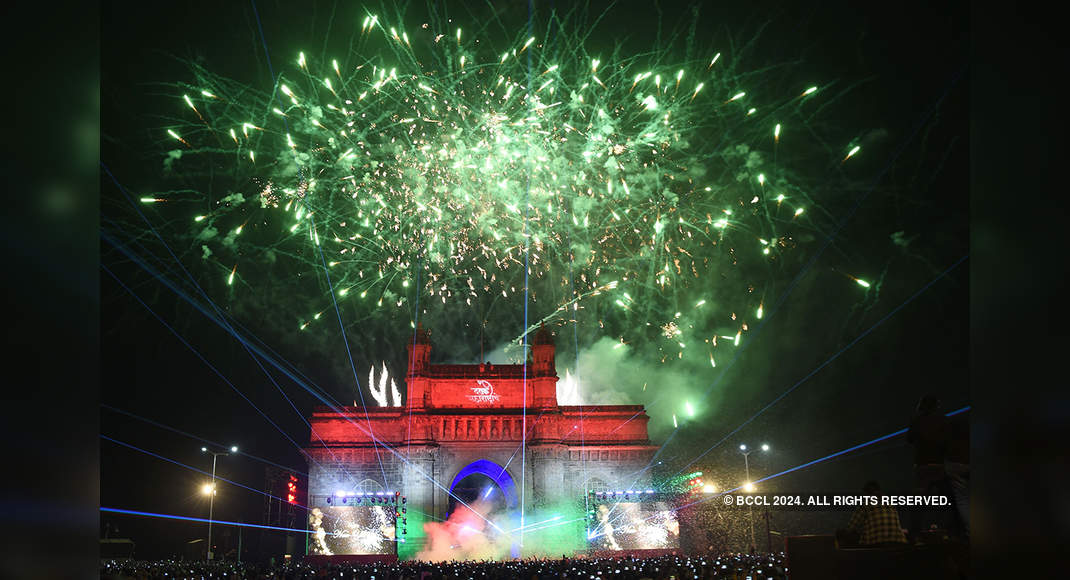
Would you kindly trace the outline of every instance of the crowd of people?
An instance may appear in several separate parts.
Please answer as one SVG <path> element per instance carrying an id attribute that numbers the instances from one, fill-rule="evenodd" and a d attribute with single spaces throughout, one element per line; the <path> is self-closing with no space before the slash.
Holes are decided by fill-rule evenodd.
<path id="1" fill-rule="evenodd" d="M 261 580 L 333 579 L 394 580 L 532 580 L 555 579 L 604 580 L 686 580 L 721 579 L 782 580 L 788 578 L 784 555 L 780 554 L 724 554 L 717 556 L 668 556 L 641 558 L 555 559 L 531 559 L 507 561 L 419 562 L 320 564 L 296 562 L 273 566 L 234 562 L 193 562 L 173 560 L 153 561 L 109 561 L 101 564 L 100 578 L 111 580 L 236 579 Z"/>

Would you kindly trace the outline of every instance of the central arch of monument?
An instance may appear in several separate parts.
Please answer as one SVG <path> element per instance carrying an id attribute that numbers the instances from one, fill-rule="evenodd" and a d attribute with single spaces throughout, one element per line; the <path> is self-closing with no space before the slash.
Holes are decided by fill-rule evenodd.
<path id="1" fill-rule="evenodd" d="M 506 468 L 486 459 L 481 459 L 472 462 L 461 469 L 453 479 L 449 487 L 451 493 L 461 481 L 470 475 L 479 474 L 485 475 L 498 486 L 506 500 L 507 507 L 513 509 L 519 507 L 519 501 L 516 484 Z"/>

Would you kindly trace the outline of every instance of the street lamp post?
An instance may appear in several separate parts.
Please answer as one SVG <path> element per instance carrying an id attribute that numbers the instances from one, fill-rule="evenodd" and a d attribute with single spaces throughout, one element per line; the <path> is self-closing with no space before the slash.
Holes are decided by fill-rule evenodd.
<path id="1" fill-rule="evenodd" d="M 740 453 L 744 456 L 745 462 L 746 481 L 745 490 L 752 491 L 753 489 L 749 473 L 749 454 L 754 450 L 749 450 L 745 444 L 740 444 Z M 750 529 L 750 543 L 751 551 L 754 552 L 755 542 L 754 530 L 753 511 L 753 506 L 748 506 Z M 763 444 L 761 448 L 763 452 L 769 451 L 769 444 Z"/>
<path id="2" fill-rule="evenodd" d="M 216 494 L 216 488 L 215 484 L 216 476 L 216 465 L 218 456 L 225 456 L 238 452 L 238 446 L 232 446 L 229 452 L 217 452 L 209 451 L 206 447 L 202 447 L 202 452 L 209 453 L 213 456 L 212 471 L 212 479 L 210 485 L 205 487 L 205 492 L 209 494 L 210 498 L 210 504 L 208 528 L 207 549 L 207 560 L 213 560 L 213 555 L 211 539 L 212 537 L 212 527 L 214 511 L 214 498 Z"/>

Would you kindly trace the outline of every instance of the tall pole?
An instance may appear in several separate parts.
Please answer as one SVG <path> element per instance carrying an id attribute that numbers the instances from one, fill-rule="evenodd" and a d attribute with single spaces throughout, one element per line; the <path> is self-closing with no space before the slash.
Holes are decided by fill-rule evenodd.
<path id="1" fill-rule="evenodd" d="M 211 487 L 210 502 L 210 509 L 208 526 L 207 553 L 207 559 L 212 561 L 213 557 L 211 538 L 212 536 L 212 528 L 214 504 L 214 499 L 216 492 L 215 484 L 216 474 L 216 465 L 218 454 L 213 453 L 213 461 Z"/>
<path id="2" fill-rule="evenodd" d="M 216 494 L 215 482 L 216 480 L 216 469 L 218 456 L 222 455 L 226 456 L 238 452 L 238 446 L 231 446 L 230 452 L 216 452 L 208 451 L 207 447 L 202 447 L 201 451 L 207 453 L 211 453 L 213 457 L 212 470 L 212 476 L 209 493 L 210 495 L 210 503 L 208 527 L 208 543 L 206 552 L 207 560 L 212 560 L 214 555 L 212 549 L 212 526 L 214 518 L 214 498 Z"/>
<path id="3" fill-rule="evenodd" d="M 753 505 L 748 506 L 750 529 L 750 544 L 751 552 L 754 552 L 755 542 L 754 532 L 753 511 Z M 749 473 L 749 455 L 750 451 L 743 452 L 745 461 L 746 479 L 748 485 L 751 484 Z"/>

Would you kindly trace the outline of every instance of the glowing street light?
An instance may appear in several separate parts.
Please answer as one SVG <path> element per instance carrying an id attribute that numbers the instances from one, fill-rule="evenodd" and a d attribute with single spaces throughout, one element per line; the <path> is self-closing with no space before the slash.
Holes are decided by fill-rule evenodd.
<path id="1" fill-rule="evenodd" d="M 752 493 L 755 491 L 755 487 L 753 483 L 749 482 L 746 482 L 743 486 L 744 491 L 748 493 Z M 752 537 L 752 541 L 753 543 L 753 539 Z"/>
<path id="2" fill-rule="evenodd" d="M 705 484 L 703 487 L 703 492 L 708 494 L 715 493 L 716 493 L 716 486 L 713 484 Z"/>
<path id="3" fill-rule="evenodd" d="M 219 456 L 225 456 L 238 452 L 238 446 L 231 446 L 229 452 L 217 452 L 209 451 L 206 446 L 201 448 L 202 453 L 209 453 L 213 456 L 212 471 L 212 478 L 211 483 L 202 487 L 202 493 L 210 496 L 210 504 L 208 528 L 207 560 L 213 560 L 212 543 L 211 544 L 214 503 L 214 498 L 216 494 L 216 487 L 215 483 L 216 475 L 216 463 Z"/>

